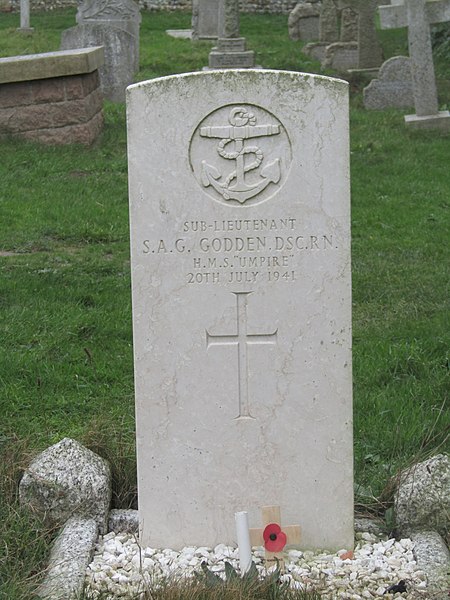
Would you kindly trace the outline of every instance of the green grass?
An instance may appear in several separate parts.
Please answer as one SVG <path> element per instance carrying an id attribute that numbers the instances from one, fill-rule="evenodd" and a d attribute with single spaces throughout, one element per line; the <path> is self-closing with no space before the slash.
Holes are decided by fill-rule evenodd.
<path id="1" fill-rule="evenodd" d="M 123 507 L 135 505 L 134 415 L 125 115 L 124 105 L 105 104 L 106 125 L 101 139 L 92 147 L 43 147 L 11 139 L 0 144 L 0 327 L 2 342 L 0 349 L 0 451 L 1 455 L 0 490 L 0 599 L 27 600 L 46 555 L 45 545 L 51 533 L 17 507 L 17 481 L 31 454 L 69 435 L 111 460 L 114 477 L 114 504 Z M 432 453 L 449 450 L 449 250 L 450 136 L 436 132 L 412 132 L 404 128 L 402 111 L 371 112 L 363 110 L 359 82 L 352 86 L 351 108 L 352 221 L 355 437 L 355 476 L 359 489 L 357 500 L 362 510 L 382 513 L 389 505 L 389 479 L 401 468 Z M 189 28 L 189 14 L 144 14 L 141 32 L 141 70 L 136 80 L 197 69 L 206 64 L 211 44 L 168 38 L 164 29 Z M 320 66 L 300 54 L 301 44 L 288 40 L 286 16 L 242 15 L 242 31 L 264 67 L 320 72 Z M 0 56 L 58 49 L 61 30 L 74 25 L 74 10 L 32 14 L 33 36 L 17 33 L 18 15 L 0 14 Z M 380 32 L 386 57 L 397 53 L 406 43 L 405 31 Z M 436 59 L 441 105 L 449 104 L 449 75 L 443 59 Z"/>

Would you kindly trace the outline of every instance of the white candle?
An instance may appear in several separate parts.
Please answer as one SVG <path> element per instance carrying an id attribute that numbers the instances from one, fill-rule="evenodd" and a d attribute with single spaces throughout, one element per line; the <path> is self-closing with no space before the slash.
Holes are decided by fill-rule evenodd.
<path id="1" fill-rule="evenodd" d="M 237 540 L 239 551 L 239 559 L 241 574 L 242 576 L 250 569 L 252 562 L 252 558 L 248 520 L 248 513 L 243 511 L 235 513 L 235 520 L 237 536 Z"/>

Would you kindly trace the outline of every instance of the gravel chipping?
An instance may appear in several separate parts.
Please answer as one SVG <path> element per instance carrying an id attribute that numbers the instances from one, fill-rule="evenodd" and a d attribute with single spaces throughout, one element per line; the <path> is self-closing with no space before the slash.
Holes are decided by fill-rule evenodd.
<path id="1" fill-rule="evenodd" d="M 361 600 L 375 598 L 429 599 L 433 596 L 427 588 L 427 576 L 416 564 L 413 553 L 414 542 L 410 539 L 384 539 L 371 533 L 357 533 L 353 558 L 346 558 L 347 552 L 345 548 L 334 554 L 293 550 L 287 551 L 285 579 L 289 580 L 292 586 L 302 589 L 317 589 L 325 600 L 343 599 L 348 600 Z M 181 551 L 140 548 L 134 535 L 129 533 L 116 534 L 112 532 L 99 538 L 93 560 L 88 568 L 86 576 L 87 598 L 122 599 L 143 597 L 145 588 L 150 584 L 154 586 L 158 579 L 169 577 L 191 577 L 195 571 L 201 571 L 200 565 L 205 560 L 212 572 L 225 576 L 224 562 L 228 561 L 238 569 L 238 549 L 220 544 L 213 549 L 202 547 L 185 547 Z M 266 573 L 263 560 L 264 553 L 262 548 L 254 548 L 253 559 L 262 576 Z M 394 594 L 385 593 L 390 586 L 398 584 L 400 580 L 406 580 L 407 592 Z"/>

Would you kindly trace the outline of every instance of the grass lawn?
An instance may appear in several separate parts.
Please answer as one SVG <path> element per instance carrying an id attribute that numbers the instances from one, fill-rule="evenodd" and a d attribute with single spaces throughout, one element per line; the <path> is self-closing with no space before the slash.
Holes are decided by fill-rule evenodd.
<path id="1" fill-rule="evenodd" d="M 99 141 L 89 148 L 75 146 L 51 148 L 13 140 L 0 143 L 0 329 L 2 341 L 0 349 L 0 539 L 0 583 L 0 599 L 29 599 L 33 578 L 45 556 L 46 533 L 35 519 L 24 514 L 17 505 L 17 482 L 29 456 L 66 436 L 74 437 L 111 461 L 114 475 L 114 502 L 117 507 L 134 506 L 135 493 L 134 420 L 125 107 L 106 103 L 105 130 Z M 402 111 L 368 112 L 362 108 L 360 81 L 352 81 L 351 110 L 352 218 L 355 439 L 355 472 L 358 508 L 383 514 L 390 502 L 390 478 L 412 462 L 439 451 L 449 451 L 449 249 L 450 136 L 436 132 L 413 132 L 404 128 Z M 179 13 L 144 13 L 141 31 L 141 68 L 136 81 L 198 69 L 206 64 L 211 44 L 167 37 L 165 29 L 189 28 L 190 15 Z M 242 15 L 240 30 L 264 67 L 322 73 L 319 65 L 300 54 L 301 43 L 288 40 L 286 15 Z M 61 31 L 75 24 L 75 9 L 30 15 L 36 33 L 28 37 L 16 32 L 18 14 L 0 14 L 0 56 L 58 50 Z M 450 66 L 444 57 L 435 57 L 441 107 L 450 105 Z M 405 30 L 379 32 L 386 57 L 407 51 Z"/>

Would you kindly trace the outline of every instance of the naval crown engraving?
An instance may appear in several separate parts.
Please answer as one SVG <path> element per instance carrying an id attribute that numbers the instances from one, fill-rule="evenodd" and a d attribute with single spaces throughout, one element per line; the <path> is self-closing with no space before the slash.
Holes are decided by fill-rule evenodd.
<path id="1" fill-rule="evenodd" d="M 242 104 L 222 107 L 207 117 L 198 127 L 194 135 L 194 151 L 191 143 L 191 164 L 201 186 L 210 193 L 216 192 L 213 197 L 221 202 L 241 205 L 264 200 L 277 191 L 290 162 L 290 142 L 280 121 L 266 110 L 255 106 Z M 211 140 L 214 145 L 205 146 L 202 140 Z M 265 197 L 260 196 L 266 191 Z M 193 151 L 196 156 L 192 157 Z"/>

